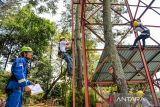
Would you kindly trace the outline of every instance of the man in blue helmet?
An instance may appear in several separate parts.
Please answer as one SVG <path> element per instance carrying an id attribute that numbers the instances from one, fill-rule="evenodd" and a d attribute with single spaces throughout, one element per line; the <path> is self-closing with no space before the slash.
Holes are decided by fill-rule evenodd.
<path id="1" fill-rule="evenodd" d="M 22 47 L 21 50 L 21 57 L 17 58 L 16 59 L 13 64 L 11 70 L 11 75 L 12 73 L 10 80 L 9 80 L 6 88 L 6 92 L 8 96 L 6 103 L 6 107 L 22 107 L 23 91 L 24 93 L 24 91 L 29 93 L 32 90 L 27 86 L 32 84 L 31 83 L 31 82 L 27 80 L 28 69 L 28 65 L 29 61 L 32 57 L 32 49 L 29 47 Z"/>

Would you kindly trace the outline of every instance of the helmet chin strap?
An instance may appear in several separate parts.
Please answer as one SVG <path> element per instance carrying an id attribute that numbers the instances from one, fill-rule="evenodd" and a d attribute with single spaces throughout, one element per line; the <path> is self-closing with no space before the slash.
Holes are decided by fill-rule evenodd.
<path id="1" fill-rule="evenodd" d="M 29 60 L 31 59 L 30 56 L 29 58 L 27 53 L 24 53 L 24 57 Z"/>
<path id="2" fill-rule="evenodd" d="M 29 59 L 27 54 L 25 53 L 24 57 L 28 59 Z"/>

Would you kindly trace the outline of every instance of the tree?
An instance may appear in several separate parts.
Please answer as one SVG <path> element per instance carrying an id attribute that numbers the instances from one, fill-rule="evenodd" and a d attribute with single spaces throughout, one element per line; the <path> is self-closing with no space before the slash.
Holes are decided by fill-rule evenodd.
<path id="1" fill-rule="evenodd" d="M 58 1 L 59 0 L 28 0 L 27 3 L 28 4 L 33 4 L 31 5 L 35 8 L 35 12 L 38 14 L 45 13 L 55 14 L 56 12 L 57 7 L 56 4 Z"/>
<path id="2" fill-rule="evenodd" d="M 39 17 L 36 15 L 34 13 L 31 8 L 33 7 L 30 5 L 26 5 L 26 6 L 22 8 L 19 12 L 14 15 L 9 16 L 2 20 L 2 24 L 1 28 L 2 32 L 0 32 L 0 55 L 2 55 L 7 58 L 5 66 L 6 68 L 6 65 L 11 54 L 11 58 L 13 58 L 18 55 L 17 54 L 22 46 L 24 46 L 24 45 L 32 47 L 34 51 L 34 55 L 36 55 L 39 59 L 42 55 L 44 51 L 45 53 L 46 47 L 47 46 L 48 46 L 50 38 L 55 34 L 56 28 L 54 23 Z"/>
<path id="3" fill-rule="evenodd" d="M 33 71 L 31 71 L 31 80 L 40 83 L 38 84 L 42 84 L 41 85 L 44 90 L 45 94 L 43 96 L 44 99 L 47 99 L 50 93 L 57 82 L 59 80 L 64 76 L 63 72 L 58 72 L 59 68 L 58 70 L 58 68 L 60 65 L 55 62 L 54 64 L 53 62 L 54 66 L 53 67 L 49 57 L 47 56 L 45 56 L 43 57 L 38 61 L 34 67 Z M 60 73 L 58 74 L 56 73 Z M 58 75 L 58 77 L 56 76 Z"/>
<path id="4" fill-rule="evenodd" d="M 20 4 L 21 0 L 8 0 L 5 2 L 0 1 L 0 11 L 1 9 L 0 16 L 0 20 L 2 17 L 2 19 L 9 15 L 14 13 L 18 11 L 17 10 L 21 9 L 20 8 Z"/>
<path id="5" fill-rule="evenodd" d="M 82 56 L 81 49 L 80 45 L 81 46 L 80 31 L 80 23 L 79 19 L 80 11 L 80 7 L 78 4 L 76 8 L 76 12 L 75 21 L 76 19 L 75 24 L 75 52 L 76 50 L 75 59 L 76 59 L 75 62 L 75 67 L 76 65 L 75 69 L 77 86 L 76 88 L 77 94 L 75 95 L 79 98 L 82 98 L 80 97 L 82 94 L 82 87 L 83 89 L 82 80 Z M 79 101 L 82 99 L 77 99 L 76 104 L 77 107 L 82 107 L 83 105 L 82 106 L 82 101 Z M 73 46 L 72 48 L 74 48 Z"/>
<path id="6" fill-rule="evenodd" d="M 19 10 L 22 5 L 24 5 L 31 4 L 35 10 L 36 13 L 39 14 L 44 13 L 48 13 L 55 14 L 56 12 L 57 7 L 56 4 L 58 1 L 59 0 L 8 0 L 5 2 L 0 1 L 0 8 L 1 12 L 0 15 L 3 16 L 10 14 L 10 11 L 12 14 L 14 10 L 15 11 Z"/>
<path id="7" fill-rule="evenodd" d="M 122 68 L 122 63 L 121 65 L 120 59 L 118 55 L 118 52 L 115 45 L 114 46 L 114 41 L 112 33 L 111 15 L 111 9 L 110 11 L 111 5 L 111 4 L 110 0 L 103 0 L 103 20 L 104 32 L 105 46 L 105 50 L 102 52 L 106 53 L 109 60 L 113 67 L 114 71 L 114 78 L 113 76 L 114 81 L 117 85 L 120 93 L 124 94 L 126 96 L 128 92 L 127 91 L 127 84 L 125 79 L 124 72 Z M 115 105 L 118 107 L 127 107 L 127 104 L 126 103 L 122 103 L 119 105 Z"/>

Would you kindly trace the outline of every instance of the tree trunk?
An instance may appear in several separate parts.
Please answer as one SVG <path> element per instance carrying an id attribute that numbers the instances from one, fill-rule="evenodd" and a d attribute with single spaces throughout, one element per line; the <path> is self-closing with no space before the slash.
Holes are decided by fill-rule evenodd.
<path id="1" fill-rule="evenodd" d="M 50 63 L 52 63 L 51 60 L 52 62 L 52 57 L 53 45 L 53 40 L 51 36 L 50 41 Z M 51 34 L 50 33 L 50 35 L 51 35 Z"/>
<path id="2" fill-rule="evenodd" d="M 8 53 L 4 67 L 4 70 L 6 70 L 7 64 L 9 60 L 10 55 L 12 50 L 12 43 L 11 45 Z"/>
<path id="3" fill-rule="evenodd" d="M 105 51 L 104 51 L 107 55 L 111 64 L 112 64 L 114 71 L 113 76 L 115 77 L 113 78 L 115 83 L 117 84 L 119 93 L 123 96 L 127 96 L 128 91 L 127 90 L 127 84 L 125 79 L 124 72 L 122 68 L 122 64 L 121 64 L 117 49 L 116 50 L 116 46 L 114 44 L 114 39 L 112 35 L 112 31 L 111 16 L 111 1 L 109 0 L 103 0 L 103 19 L 104 31 L 105 47 Z M 117 102 L 117 104 L 113 107 L 127 107 L 128 105 L 127 103 L 121 102 Z"/>
<path id="4" fill-rule="evenodd" d="M 77 99 L 76 103 L 76 107 L 82 107 L 82 103 L 79 98 L 81 98 L 82 92 L 82 86 L 83 88 L 82 83 L 82 57 L 80 45 L 81 45 L 80 32 L 80 25 L 79 27 L 80 23 L 79 18 L 80 11 L 80 7 L 78 4 L 76 8 L 76 12 L 75 21 L 76 19 L 75 26 L 75 38 L 76 50 L 75 48 L 76 52 L 75 51 L 76 55 L 75 53 L 76 60 L 76 64 L 75 62 L 76 66 L 75 69 L 76 73 L 75 71 L 76 75 L 76 81 L 77 85 L 76 90 L 77 90 L 77 94 L 76 97 L 77 95 L 76 101 Z"/>

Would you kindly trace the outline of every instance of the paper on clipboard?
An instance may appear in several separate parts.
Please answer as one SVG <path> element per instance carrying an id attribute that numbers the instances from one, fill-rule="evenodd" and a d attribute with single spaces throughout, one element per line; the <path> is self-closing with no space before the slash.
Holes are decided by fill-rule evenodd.
<path id="1" fill-rule="evenodd" d="M 40 84 L 34 84 L 36 85 L 31 85 L 27 86 L 31 89 L 31 95 L 36 95 L 40 93 L 43 93 L 43 89 L 41 88 Z"/>

